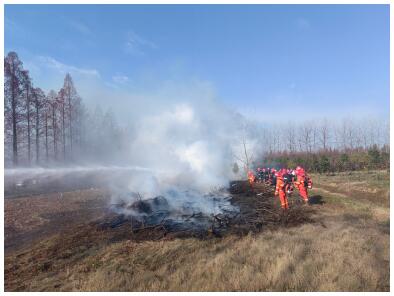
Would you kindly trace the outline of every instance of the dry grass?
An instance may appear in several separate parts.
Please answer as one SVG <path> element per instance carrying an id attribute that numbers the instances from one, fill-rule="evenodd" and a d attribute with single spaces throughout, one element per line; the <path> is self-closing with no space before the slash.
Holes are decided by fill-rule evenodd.
<path id="1" fill-rule="evenodd" d="M 97 218 L 103 214 L 103 209 L 107 209 L 108 205 L 108 193 L 102 190 L 81 190 L 69 192 L 44 194 L 33 196 L 5 199 L 5 207 L 4 211 L 5 217 L 5 245 L 6 253 L 9 249 L 20 248 L 36 240 L 38 240 L 51 234 L 55 234 L 76 224 L 82 222 L 88 222 Z"/>
<path id="2" fill-rule="evenodd" d="M 389 254 L 388 239 L 382 240 L 382 235 L 379 231 L 358 229 L 350 225 L 343 226 L 339 223 L 334 222 L 328 226 L 328 230 L 317 225 L 305 225 L 296 230 L 284 230 L 266 233 L 256 236 L 247 236 L 242 238 L 230 237 L 220 240 L 199 241 L 192 239 L 136 244 L 130 241 L 117 244 L 105 249 L 96 256 L 99 268 L 83 277 L 75 289 L 85 291 L 295 291 L 375 291 L 388 290 L 389 274 Z"/>
<path id="3" fill-rule="evenodd" d="M 129 240 L 111 244 L 106 243 L 105 237 L 101 237 L 102 247 L 95 241 L 90 246 L 85 242 L 74 242 L 75 246 L 67 246 L 65 250 L 54 248 L 60 237 L 39 246 L 43 252 L 19 255 L 20 268 L 32 277 L 20 282 L 22 286 L 17 290 L 40 291 L 56 290 L 65 291 L 385 291 L 389 290 L 389 234 L 384 232 L 386 228 L 371 224 L 367 217 L 326 217 L 323 224 L 309 224 L 296 228 L 265 232 L 258 235 L 249 235 L 242 237 L 232 236 L 221 239 L 186 239 L 164 240 L 156 242 L 150 241 L 138 243 Z M 56 252 L 56 261 L 47 262 L 51 252 Z M 35 266 L 35 274 L 30 271 Z M 79 248 L 83 245 L 88 245 L 83 249 Z"/>
<path id="4" fill-rule="evenodd" d="M 318 175 L 320 174 L 313 175 L 314 182 L 317 183 L 319 188 L 322 188 L 332 192 L 341 193 L 355 200 L 364 202 L 365 203 L 371 203 L 375 206 L 377 205 L 386 207 L 387 209 L 389 206 L 390 194 L 389 190 L 390 182 L 390 176 L 389 172 L 385 170 L 379 171 L 359 171 L 338 173 L 334 175 Z"/>
<path id="5" fill-rule="evenodd" d="M 324 180 L 314 177 L 316 188 L 311 194 L 320 198 L 325 203 L 311 206 L 316 210 L 315 223 L 289 228 L 282 228 L 244 236 L 227 236 L 223 238 L 198 239 L 194 238 L 137 242 L 128 238 L 116 242 L 112 240 L 113 235 L 106 232 L 95 232 L 87 227 L 81 226 L 59 235 L 53 236 L 27 250 L 15 252 L 6 256 L 5 284 L 7 291 L 201 291 L 389 291 L 389 209 L 379 190 L 388 190 L 387 184 L 370 185 L 367 176 L 354 182 L 365 182 L 366 186 L 376 186 L 377 191 L 361 198 L 354 193 L 348 194 L 341 189 L 341 178 L 336 176 L 321 176 Z M 338 191 L 326 185 L 328 181 L 337 184 Z"/>
<path id="6" fill-rule="evenodd" d="M 241 238 L 230 237 L 222 240 L 198 241 L 191 239 L 166 242 L 136 244 L 132 242 L 123 242 L 106 249 L 96 257 L 101 267 L 88 274 L 75 286 L 75 290 L 90 291 L 295 291 L 383 291 L 389 289 L 388 282 L 389 254 L 388 239 L 382 246 L 377 246 L 373 243 L 381 238 L 381 234 L 374 231 L 360 232 L 349 226 L 344 228 L 340 224 L 326 232 L 319 226 L 305 225 L 296 230 L 290 231 L 286 230 Z"/>

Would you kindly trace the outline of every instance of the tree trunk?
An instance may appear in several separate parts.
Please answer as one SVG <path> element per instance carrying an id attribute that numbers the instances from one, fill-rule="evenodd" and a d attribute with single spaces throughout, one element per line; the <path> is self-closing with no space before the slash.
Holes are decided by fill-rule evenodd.
<path id="1" fill-rule="evenodd" d="M 39 106 L 36 97 L 36 105 L 35 103 L 36 111 L 36 164 L 40 163 L 39 162 L 40 153 L 39 140 Z"/>
<path id="2" fill-rule="evenodd" d="M 67 160 L 66 159 L 66 145 L 65 128 L 65 105 L 63 101 L 62 108 L 62 128 L 63 144 L 63 161 Z"/>
<path id="3" fill-rule="evenodd" d="M 57 130 L 56 121 L 56 114 L 55 105 L 53 105 L 52 108 L 52 121 L 53 139 L 53 143 L 54 159 L 57 160 L 57 139 L 56 128 Z"/>
<path id="4" fill-rule="evenodd" d="M 46 161 L 47 163 L 49 158 L 48 149 L 48 115 L 47 111 L 49 110 L 46 110 L 45 117 L 45 141 L 46 157 Z"/>
<path id="5" fill-rule="evenodd" d="M 69 125 L 70 143 L 70 154 L 72 157 L 73 147 L 73 140 L 72 123 L 72 111 L 71 106 L 72 108 L 71 101 L 71 96 L 72 95 L 68 94 L 68 98 L 69 112 Z"/>
<path id="6" fill-rule="evenodd" d="M 28 146 L 28 164 L 30 167 L 31 163 L 31 135 L 30 118 L 30 102 L 29 91 L 29 87 L 26 88 L 26 93 L 27 113 L 27 128 Z"/>
<path id="7" fill-rule="evenodd" d="M 12 124 L 13 136 L 12 134 L 13 142 L 13 165 L 16 166 L 18 165 L 18 158 L 17 131 L 17 121 L 16 116 L 17 118 L 16 105 L 16 96 L 14 87 L 15 83 L 15 79 L 14 75 L 12 75 L 11 84 L 11 91 L 12 99 L 11 97 L 12 113 Z"/>

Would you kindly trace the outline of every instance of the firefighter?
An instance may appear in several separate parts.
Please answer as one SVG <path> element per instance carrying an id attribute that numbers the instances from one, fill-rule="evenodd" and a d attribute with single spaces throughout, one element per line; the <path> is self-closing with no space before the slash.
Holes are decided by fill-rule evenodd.
<path id="1" fill-rule="evenodd" d="M 286 210 L 289 208 L 286 193 L 285 183 L 283 177 L 284 172 L 285 171 L 281 170 L 275 173 L 276 179 L 276 185 L 275 196 L 278 196 L 279 194 L 279 197 L 281 204 L 282 209 Z"/>
<path id="2" fill-rule="evenodd" d="M 311 189 L 312 187 L 312 182 L 311 178 L 307 175 L 305 171 L 302 167 L 298 166 L 295 171 L 296 176 L 296 180 L 294 183 L 299 192 L 300 196 L 301 196 L 305 203 L 308 203 L 308 188 Z"/>
<path id="3" fill-rule="evenodd" d="M 247 176 L 248 174 L 248 179 L 251 186 L 253 186 L 253 184 L 255 181 L 255 176 L 252 171 L 249 170 Z"/>
<path id="4" fill-rule="evenodd" d="M 276 178 L 276 173 L 277 173 L 275 169 L 276 168 L 272 168 L 271 170 L 270 177 L 270 182 L 272 186 L 276 186 L 277 176 Z"/>
<path id="5" fill-rule="evenodd" d="M 267 170 L 264 166 L 262 169 L 262 178 L 263 182 L 267 182 L 268 178 Z"/>
<path id="6" fill-rule="evenodd" d="M 260 167 L 258 168 L 257 169 L 257 179 L 259 183 L 263 183 L 262 182 L 264 178 L 263 171 L 265 169 L 261 169 Z"/>
<path id="7" fill-rule="evenodd" d="M 293 183 L 294 179 L 290 169 L 283 169 L 283 177 L 285 185 L 285 187 L 287 194 L 291 194 L 293 191 Z"/>

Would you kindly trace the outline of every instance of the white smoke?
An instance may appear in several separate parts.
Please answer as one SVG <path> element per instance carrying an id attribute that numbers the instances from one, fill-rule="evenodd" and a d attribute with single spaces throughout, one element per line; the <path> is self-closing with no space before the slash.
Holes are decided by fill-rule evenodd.
<path id="1" fill-rule="evenodd" d="M 70 174 L 75 178 L 77 171 L 80 175 L 89 172 L 89 178 L 95 171 L 100 172 L 100 178 L 96 183 L 102 181 L 103 185 L 110 188 L 113 192 L 111 204 L 122 204 L 131 205 L 138 199 L 150 199 L 159 196 L 165 197 L 172 209 L 182 211 L 188 208 L 209 215 L 216 213 L 229 206 L 228 195 L 221 188 L 229 187 L 229 181 L 237 177 L 233 173 L 234 162 L 238 162 L 241 173 L 243 164 L 239 162 L 239 158 L 244 156 L 241 141 L 244 132 L 242 128 L 245 120 L 239 115 L 218 102 L 210 89 L 198 84 L 198 86 L 184 87 L 167 87 L 162 91 L 156 90 L 152 93 L 139 96 L 133 95 L 121 102 L 125 109 L 130 109 L 130 123 L 134 126 L 129 150 L 121 168 L 112 167 L 108 169 L 98 166 L 58 169 L 45 169 L 23 170 L 23 178 L 34 175 L 41 175 L 40 179 L 50 175 Z M 17 169 L 14 177 L 19 179 L 21 171 Z M 114 149 L 108 151 L 108 155 L 116 153 Z M 8 176 L 14 175 L 14 171 L 8 170 Z M 109 178 L 102 178 L 102 174 L 107 174 Z M 115 173 L 122 170 L 121 174 Z M 235 159 L 234 154 L 239 155 Z"/>
<path id="2" fill-rule="evenodd" d="M 143 118 L 137 125 L 137 135 L 131 146 L 132 160 L 134 164 L 149 168 L 156 172 L 157 186 L 163 186 L 174 185 L 181 188 L 193 189 L 206 192 L 215 187 L 226 186 L 231 174 L 231 165 L 232 159 L 231 148 L 228 135 L 231 134 L 231 126 L 229 126 L 226 134 L 218 127 L 224 123 L 205 121 L 204 114 L 199 112 L 195 107 L 189 104 L 179 104 L 174 106 L 170 106 L 159 114 Z"/>
<path id="3" fill-rule="evenodd" d="M 234 176 L 232 169 L 234 163 L 233 150 L 234 139 L 238 133 L 238 117 L 212 99 L 206 99 L 199 101 L 182 101 L 165 106 L 158 111 L 144 117 L 136 124 L 137 132 L 131 146 L 131 158 L 134 165 L 144 167 L 149 170 L 133 175 L 127 185 L 127 191 L 139 195 L 114 193 L 113 202 L 131 204 L 138 198 L 149 199 L 159 196 L 164 196 L 172 208 L 177 209 L 187 208 L 210 215 L 220 212 L 222 208 L 229 206 L 227 193 L 218 190 L 229 186 L 229 182 Z M 130 214 L 135 215 L 132 210 Z"/>

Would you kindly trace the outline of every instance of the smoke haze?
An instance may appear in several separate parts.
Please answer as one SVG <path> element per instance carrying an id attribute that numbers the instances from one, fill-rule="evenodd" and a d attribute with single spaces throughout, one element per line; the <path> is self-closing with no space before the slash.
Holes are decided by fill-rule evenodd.
<path id="1" fill-rule="evenodd" d="M 136 102 L 131 113 L 139 115 L 130 118 L 133 128 L 131 135 L 127 140 L 127 150 L 120 155 L 115 148 L 105 144 L 107 157 L 117 159 L 118 166 L 108 166 L 97 164 L 78 167 L 50 168 L 6 169 L 6 176 L 8 180 L 12 179 L 14 184 L 26 184 L 26 180 L 44 180 L 56 176 L 56 180 L 63 179 L 65 183 L 67 178 L 79 176 L 81 180 L 95 174 L 101 177 L 95 177 L 95 182 L 111 190 L 112 196 L 111 205 L 120 204 L 131 205 L 138 199 L 148 200 L 162 195 L 168 202 L 170 207 L 184 213 L 201 212 L 208 215 L 221 212 L 223 208 L 231 208 L 227 194 L 219 189 L 228 187 L 229 181 L 235 178 L 233 170 L 235 146 L 241 133 L 242 117 L 219 103 L 210 91 L 189 89 L 187 96 L 184 88 L 179 91 L 180 98 L 176 98 L 176 91 L 167 88 L 160 99 L 158 93 L 148 99 L 145 106 L 143 101 Z M 116 208 L 120 213 L 132 215 L 136 213 L 125 209 Z"/>

